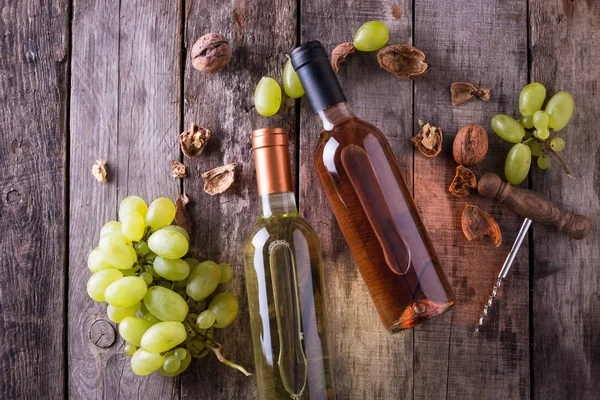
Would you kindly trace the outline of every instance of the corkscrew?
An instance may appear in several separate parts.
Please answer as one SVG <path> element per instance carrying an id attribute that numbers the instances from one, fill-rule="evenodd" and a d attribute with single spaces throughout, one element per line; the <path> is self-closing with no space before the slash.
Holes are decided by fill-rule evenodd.
<path id="1" fill-rule="evenodd" d="M 512 186 L 493 173 L 486 173 L 480 179 L 478 185 L 478 191 L 482 196 L 495 199 L 501 203 L 505 203 L 515 210 L 518 214 L 525 218 L 511 249 L 497 277 L 492 292 L 475 327 L 475 331 L 478 332 L 488 314 L 490 308 L 502 284 L 508 273 L 533 220 L 534 221 L 555 226 L 559 231 L 566 232 L 572 238 L 577 240 L 585 238 L 591 230 L 591 222 L 587 217 L 564 210 L 545 196 L 533 191 Z"/>

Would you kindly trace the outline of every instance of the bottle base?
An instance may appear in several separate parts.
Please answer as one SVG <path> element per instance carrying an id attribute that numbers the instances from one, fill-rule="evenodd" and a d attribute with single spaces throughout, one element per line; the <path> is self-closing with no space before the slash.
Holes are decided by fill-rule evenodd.
<path id="1" fill-rule="evenodd" d="M 393 334 L 413 327 L 418 324 L 441 315 L 442 315 L 450 310 L 454 307 L 454 301 L 446 303 L 439 303 L 427 299 L 423 300 L 417 300 L 407 306 L 405 310 L 401 315 L 388 330 Z"/>

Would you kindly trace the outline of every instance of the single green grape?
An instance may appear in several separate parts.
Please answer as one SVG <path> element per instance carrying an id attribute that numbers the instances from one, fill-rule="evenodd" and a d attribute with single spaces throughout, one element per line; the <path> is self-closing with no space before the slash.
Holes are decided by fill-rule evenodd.
<path id="1" fill-rule="evenodd" d="M 187 262 L 181 259 L 166 259 L 159 256 L 154 261 L 153 266 L 156 272 L 162 277 L 168 280 L 173 281 L 179 281 L 183 280 L 187 278 L 190 272 L 189 266 Z"/>
<path id="2" fill-rule="evenodd" d="M 527 177 L 531 164 L 531 150 L 528 146 L 521 143 L 517 143 L 512 147 L 507 156 L 505 162 L 505 175 L 509 183 L 516 185 L 520 184 Z"/>
<path id="3" fill-rule="evenodd" d="M 102 227 L 100 233 L 100 237 L 104 236 L 111 233 L 117 233 L 121 234 L 121 223 L 117 221 L 109 221 Z"/>
<path id="4" fill-rule="evenodd" d="M 148 243 L 146 241 L 143 241 L 136 243 L 134 247 L 137 253 L 143 256 L 146 256 L 150 250 L 149 249 Z"/>
<path id="5" fill-rule="evenodd" d="M 107 302 L 114 307 L 129 307 L 142 300 L 147 292 L 147 284 L 142 278 L 135 276 L 126 276 L 110 284 L 105 291 L 105 297 Z"/>
<path id="6" fill-rule="evenodd" d="M 169 373 L 164 370 L 165 369 L 161 367 L 159 370 L 162 375 L 170 377 L 173 377 L 178 375 L 185 371 L 189 366 L 191 362 L 192 357 L 188 352 L 186 356 L 181 362 L 181 364 L 178 370 L 172 373 Z"/>
<path id="7" fill-rule="evenodd" d="M 144 272 L 140 274 L 139 277 L 145 281 L 147 285 L 150 285 L 153 281 L 153 277 L 151 273 L 147 272 Z"/>
<path id="8" fill-rule="evenodd" d="M 533 82 L 525 86 L 522 90 L 519 97 L 519 107 L 520 113 L 524 116 L 529 116 L 533 115 L 536 111 L 540 110 L 542 106 L 546 96 L 546 90 L 543 84 L 537 82 Z"/>
<path id="9" fill-rule="evenodd" d="M 570 94 L 566 92 L 559 92 L 550 99 L 546 105 L 545 110 L 548 114 L 550 118 L 549 123 L 549 127 L 555 131 L 559 131 L 567 125 L 573 115 L 574 107 L 574 101 Z"/>
<path id="10" fill-rule="evenodd" d="M 132 344 L 136 346 L 140 346 L 142 337 L 147 330 L 154 324 L 144 319 L 133 316 L 129 316 L 124 318 L 118 326 L 119 333 L 122 338 L 127 342 Z"/>
<path id="11" fill-rule="evenodd" d="M 533 116 L 521 116 L 518 120 L 519 122 L 524 128 L 529 129 L 533 128 L 534 125 L 533 120 Z"/>
<path id="12" fill-rule="evenodd" d="M 353 42 L 354 46 L 357 50 L 366 52 L 375 51 L 383 47 L 387 42 L 389 38 L 389 31 L 386 25 L 379 21 L 370 21 L 365 23 L 356 31 Z"/>
<path id="13" fill-rule="evenodd" d="M 131 245 L 120 233 L 111 233 L 101 237 L 98 246 L 100 251 L 112 265 L 119 269 L 130 269 L 137 260 L 137 254 Z"/>
<path id="14" fill-rule="evenodd" d="M 187 350 L 181 347 L 175 349 L 174 352 L 175 357 L 179 360 L 182 361 L 186 358 L 188 354 Z"/>
<path id="15" fill-rule="evenodd" d="M 539 110 L 534 113 L 533 117 L 533 121 L 534 125 L 538 130 L 543 129 L 547 129 L 548 127 L 549 122 L 549 118 L 548 114 L 544 111 L 543 110 Z"/>
<path id="16" fill-rule="evenodd" d="M 134 345 L 130 343 L 126 343 L 124 347 L 124 353 L 128 356 L 132 357 L 135 353 L 137 351 L 137 347 Z"/>
<path id="17" fill-rule="evenodd" d="M 161 257 L 169 259 L 178 259 L 184 256 L 189 251 L 189 243 L 185 237 L 180 233 L 176 231 L 164 229 L 159 229 L 150 236 L 148 240 L 149 248 L 156 254 Z M 155 258 L 154 262 L 156 262 Z"/>
<path id="18" fill-rule="evenodd" d="M 88 267 L 91 272 L 94 273 L 98 272 L 102 270 L 111 269 L 116 269 L 100 251 L 97 246 L 89 255 L 87 261 Z"/>
<path id="19" fill-rule="evenodd" d="M 531 152 L 532 155 L 537 157 L 543 154 L 543 148 L 541 143 L 537 140 L 532 140 L 527 143 L 527 144 L 530 148 Z"/>
<path id="20" fill-rule="evenodd" d="M 175 206 L 171 200 L 165 197 L 161 197 L 154 200 L 149 207 L 145 219 L 146 225 L 150 226 L 152 231 L 156 231 L 163 227 L 169 226 L 173 221 L 175 216 L 176 210 Z"/>
<path id="21" fill-rule="evenodd" d="M 205 299 L 212 294 L 218 285 L 221 278 L 221 271 L 218 265 L 212 261 L 204 261 L 194 268 L 189 275 L 186 290 L 187 294 L 195 300 L 197 301 Z"/>
<path id="22" fill-rule="evenodd" d="M 159 323 L 152 325 L 143 335 L 141 339 L 141 347 L 146 351 L 153 353 L 159 353 L 167 351 L 175 347 L 184 341 L 187 337 L 187 332 L 185 326 L 180 322 L 159 322 Z"/>
<path id="23" fill-rule="evenodd" d="M 169 355 L 171 356 L 167 356 L 163 364 L 163 368 L 165 372 L 169 373 L 173 373 L 177 371 L 180 367 L 181 363 L 182 362 L 173 355 Z"/>
<path id="24" fill-rule="evenodd" d="M 551 149 L 555 151 L 555 152 L 559 152 L 563 150 L 565 147 L 565 140 L 559 137 L 555 137 L 550 141 L 550 145 Z"/>
<path id="25" fill-rule="evenodd" d="M 107 315 L 110 320 L 116 323 L 121 323 L 124 318 L 137 315 L 135 314 L 140 310 L 141 302 L 138 302 L 133 305 L 128 307 L 115 307 L 109 304 L 107 307 Z"/>
<path id="26" fill-rule="evenodd" d="M 124 277 L 121 271 L 114 269 L 107 269 L 96 272 L 92 275 L 87 282 L 87 293 L 94 301 L 101 302 L 105 301 L 105 292 L 108 286 L 109 286 L 114 282 Z"/>
<path id="27" fill-rule="evenodd" d="M 142 349 L 138 349 L 132 357 L 131 360 L 131 368 L 134 373 L 140 376 L 145 376 L 150 374 L 154 372 L 162 367 L 165 359 L 165 356 L 158 354 L 149 353 Z"/>
<path id="28" fill-rule="evenodd" d="M 118 212 L 119 220 L 122 221 L 125 216 L 133 212 L 137 212 L 143 217 L 145 217 L 148 209 L 146 202 L 140 197 L 136 196 L 128 196 L 123 199 L 120 204 Z"/>
<path id="29" fill-rule="evenodd" d="M 225 263 L 220 263 L 219 266 L 221 273 L 220 283 L 225 283 L 229 281 L 233 277 L 234 273 L 233 267 L 229 264 Z"/>
<path id="30" fill-rule="evenodd" d="M 549 155 L 543 155 L 537 158 L 537 166 L 541 169 L 546 169 L 550 168 L 551 164 L 551 159 L 547 156 Z"/>
<path id="31" fill-rule="evenodd" d="M 297 74 L 292 65 L 290 57 L 286 54 L 287 61 L 284 67 L 282 76 L 282 80 L 284 91 L 289 98 L 299 98 L 303 96 L 305 92 Z"/>
<path id="32" fill-rule="evenodd" d="M 544 129 L 539 129 L 535 130 L 533 134 L 536 138 L 544 140 L 549 138 L 550 133 L 548 129 L 546 128 L 542 128 Z"/>
<path id="33" fill-rule="evenodd" d="M 267 77 L 263 77 L 256 86 L 254 97 L 255 107 L 258 113 L 263 116 L 268 117 L 277 113 L 280 107 L 282 95 L 280 86 L 273 78 Z"/>
<path id="34" fill-rule="evenodd" d="M 149 288 L 144 299 L 144 304 L 150 313 L 163 321 L 182 322 L 185 318 L 189 310 L 189 307 L 186 301 L 179 295 L 170 289 L 159 286 L 154 286 Z"/>
<path id="35" fill-rule="evenodd" d="M 208 329 L 212 326 L 213 326 L 216 320 L 216 315 L 210 310 L 207 310 L 203 311 L 197 316 L 196 321 L 196 325 L 201 329 Z"/>
<path id="36" fill-rule="evenodd" d="M 121 229 L 123 237 L 124 237 L 130 241 L 135 242 L 140 241 L 144 235 L 145 229 L 145 223 L 144 219 L 141 214 L 135 212 L 131 212 L 123 217 L 121 224 L 123 225 Z"/>
<path id="37" fill-rule="evenodd" d="M 499 136 L 504 140 L 513 143 L 520 143 L 525 135 L 525 131 L 522 125 L 517 121 L 511 117 L 502 114 L 498 114 L 493 117 L 491 122 L 491 126 L 495 133 Z"/>
<path id="38" fill-rule="evenodd" d="M 220 328 L 224 328 L 233 322 L 237 316 L 239 311 L 239 305 L 235 296 L 228 292 L 224 292 L 216 295 L 211 301 L 208 309 L 214 313 L 216 320 L 213 327 Z"/>
<path id="39" fill-rule="evenodd" d="M 189 234 L 183 227 L 176 225 L 169 225 L 162 228 L 160 229 L 176 231 L 180 233 L 185 237 L 189 244 L 190 238 Z"/>

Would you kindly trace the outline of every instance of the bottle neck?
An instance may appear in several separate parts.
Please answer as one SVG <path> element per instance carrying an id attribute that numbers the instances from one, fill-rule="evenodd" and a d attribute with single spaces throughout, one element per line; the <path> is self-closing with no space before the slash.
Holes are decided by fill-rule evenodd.
<path id="1" fill-rule="evenodd" d="M 262 208 L 262 213 L 264 217 L 270 217 L 276 215 L 297 213 L 298 212 L 296 204 L 295 197 L 293 192 L 282 192 L 278 193 L 272 193 L 260 195 L 260 199 Z"/>
<path id="2" fill-rule="evenodd" d="M 316 114 L 317 120 L 322 130 L 327 131 L 332 131 L 335 127 L 356 117 L 352 110 L 350 106 L 347 102 L 341 102 L 325 109 L 321 111 Z"/>

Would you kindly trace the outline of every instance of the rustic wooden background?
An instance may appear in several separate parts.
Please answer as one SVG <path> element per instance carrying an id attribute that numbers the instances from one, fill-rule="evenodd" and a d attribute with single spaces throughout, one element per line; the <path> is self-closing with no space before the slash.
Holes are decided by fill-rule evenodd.
<path id="1" fill-rule="evenodd" d="M 433 0 L 384 0 L 328 2 L 324 0 L 232 1 L 0 0 L 0 166 L 2 231 L 0 243 L 0 399 L 139 399 L 253 398 L 256 383 L 207 356 L 178 378 L 134 376 L 103 307 L 86 297 L 87 253 L 95 246 L 102 223 L 115 217 L 119 200 L 133 193 L 150 200 L 163 194 L 172 198 L 184 192 L 192 199 L 192 213 L 199 228 L 194 237 L 194 251 L 201 256 L 232 262 L 237 274 L 229 287 L 242 301 L 241 316 L 221 337 L 231 358 L 253 370 L 241 251 L 241 240 L 259 213 L 249 135 L 257 127 L 282 125 L 290 129 L 301 212 L 315 225 L 323 243 L 336 383 L 339 399 L 593 399 L 600 393 L 600 234 L 600 150 L 597 120 L 600 107 L 600 3 L 593 0 L 490 0 L 445 2 Z M 339 80 L 358 115 L 380 127 L 389 138 L 457 295 L 457 306 L 452 313 L 395 336 L 383 331 L 314 173 L 312 153 L 319 136 L 306 100 L 285 99 L 279 115 L 266 120 L 253 111 L 253 88 L 263 74 L 279 78 L 288 52 L 301 41 L 320 39 L 328 49 L 348 39 L 365 20 L 382 20 L 390 27 L 392 43 L 411 43 L 424 50 L 431 68 L 420 81 L 401 81 L 377 67 L 374 54 L 355 54 L 342 69 Z M 578 180 L 571 180 L 556 166 L 545 173 L 535 169 L 524 185 L 544 193 L 569 209 L 589 215 L 595 228 L 590 237 L 578 243 L 548 227 L 534 225 L 483 332 L 475 335 L 472 328 L 521 222 L 511 210 L 475 196 L 457 200 L 446 193 L 454 172 L 450 142 L 458 129 L 469 122 L 488 126 L 492 114 L 516 114 L 519 89 L 533 79 L 544 83 L 551 92 L 566 90 L 575 96 L 576 112 L 565 134 L 568 145 L 563 154 Z M 215 31 L 229 37 L 235 54 L 227 69 L 212 77 L 192 70 L 187 51 L 200 35 Z M 466 201 L 478 204 L 498 218 L 505 240 L 499 249 L 487 242 L 467 243 L 459 229 L 459 215 Z M 190 177 L 181 181 L 170 178 L 170 159 L 183 159 L 175 138 L 193 120 L 215 133 L 203 157 L 186 161 Z M 203 192 L 200 172 L 234 160 L 242 166 L 238 185 L 226 194 L 212 198 Z M 427 159 L 414 152 L 408 139 L 417 131 L 417 118 L 444 128 L 446 148 L 438 159 Z M 493 88 L 491 102 L 473 101 L 459 107 L 451 107 L 449 88 L 453 81 L 469 81 Z M 491 134 L 489 158 L 475 172 L 500 171 L 509 145 Z M 100 158 L 109 161 L 109 184 L 96 183 L 89 172 L 92 164 Z"/>

